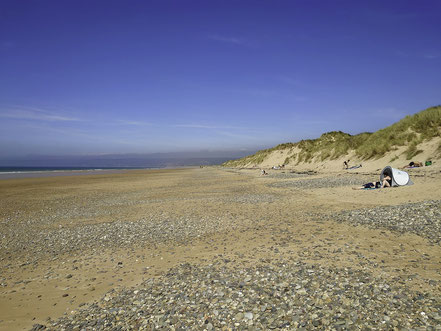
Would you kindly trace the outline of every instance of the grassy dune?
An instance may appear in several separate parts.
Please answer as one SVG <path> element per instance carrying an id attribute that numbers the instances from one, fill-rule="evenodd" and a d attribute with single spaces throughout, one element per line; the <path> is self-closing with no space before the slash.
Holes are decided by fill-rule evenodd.
<path id="1" fill-rule="evenodd" d="M 286 151 L 289 156 L 286 157 L 284 164 L 296 164 L 310 162 L 314 160 L 324 161 L 337 159 L 352 152 L 359 158 L 363 160 L 376 159 L 397 151 L 401 146 L 408 146 L 404 153 L 408 161 L 423 151 L 417 147 L 423 142 L 428 141 L 436 137 L 441 137 L 441 106 L 437 106 L 429 108 L 411 116 L 407 116 L 398 122 L 392 125 L 373 133 L 366 132 L 355 135 L 351 135 L 340 131 L 336 131 L 325 133 L 318 139 L 314 139 L 302 140 L 296 143 L 287 143 L 281 144 L 269 149 L 262 150 L 253 155 L 248 156 L 237 160 L 232 160 L 224 163 L 223 166 L 237 167 L 246 166 L 250 164 L 260 164 L 272 153 L 276 151 Z M 437 148 L 438 156 L 441 156 L 441 143 Z"/>

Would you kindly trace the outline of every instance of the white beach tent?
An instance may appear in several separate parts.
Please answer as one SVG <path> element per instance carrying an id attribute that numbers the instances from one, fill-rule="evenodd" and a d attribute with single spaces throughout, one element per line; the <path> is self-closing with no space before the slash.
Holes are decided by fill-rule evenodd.
<path id="1" fill-rule="evenodd" d="M 407 172 L 396 169 L 389 166 L 386 166 L 382 171 L 380 177 L 380 181 L 382 182 L 385 176 L 388 176 L 392 178 L 392 182 L 391 186 L 396 186 L 413 185 L 413 182 L 411 181 L 409 176 Z"/>

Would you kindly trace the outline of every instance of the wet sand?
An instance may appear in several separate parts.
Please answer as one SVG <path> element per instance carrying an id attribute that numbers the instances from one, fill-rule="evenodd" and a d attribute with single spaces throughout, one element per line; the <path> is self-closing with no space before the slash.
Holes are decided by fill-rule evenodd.
<path id="1" fill-rule="evenodd" d="M 9 179 L 0 181 L 0 230 L 1 234 L 0 267 L 0 330 L 30 329 L 35 323 L 46 325 L 62 316 L 101 299 L 108 291 L 134 286 L 152 277 L 163 277 L 169 269 L 187 263 L 208 266 L 217 262 L 235 269 L 259 264 L 270 265 L 289 260 L 317 264 L 331 268 L 355 268 L 393 280 L 401 277 L 411 289 L 441 294 L 441 247 L 422 236 L 411 232 L 399 233 L 383 227 L 356 226 L 345 222 L 338 222 L 334 215 L 343 211 L 394 205 L 441 199 L 441 175 L 437 170 L 414 178 L 415 186 L 369 191 L 353 191 L 350 186 L 329 187 L 311 188 L 292 187 L 283 183 L 306 178 L 260 177 L 259 171 L 214 168 L 167 170 L 136 170 L 120 173 L 34 178 Z M 333 178 L 339 175 L 319 174 L 308 179 Z"/>

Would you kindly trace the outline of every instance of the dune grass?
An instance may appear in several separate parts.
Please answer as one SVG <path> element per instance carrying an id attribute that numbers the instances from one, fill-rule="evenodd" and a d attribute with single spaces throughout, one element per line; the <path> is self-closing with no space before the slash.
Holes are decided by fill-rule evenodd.
<path id="1" fill-rule="evenodd" d="M 435 137 L 441 137 L 441 106 L 437 106 L 429 108 L 411 116 L 407 116 L 398 122 L 390 126 L 372 133 L 366 132 L 355 135 L 351 135 L 340 131 L 335 131 L 322 134 L 321 138 L 315 139 L 301 140 L 300 142 L 280 144 L 273 148 L 260 151 L 253 155 L 237 160 L 229 161 L 223 164 L 226 166 L 244 166 L 248 164 L 259 164 L 275 150 L 284 150 L 288 149 L 299 148 L 301 152 L 290 155 L 286 158 L 284 164 L 288 164 L 294 162 L 298 163 L 312 162 L 314 159 L 322 161 L 329 159 L 336 159 L 345 155 L 352 151 L 360 158 L 365 160 L 382 157 L 387 154 L 398 150 L 399 147 L 408 146 L 404 153 L 408 161 L 423 151 L 417 148 L 419 144 Z M 394 159 L 399 157 L 395 154 Z M 441 153 L 441 144 L 439 148 Z"/>
<path id="2" fill-rule="evenodd" d="M 441 106 L 437 106 L 425 110 L 411 116 L 407 116 L 398 122 L 386 128 L 379 130 L 371 135 L 361 144 L 355 150 L 358 156 L 364 159 L 377 158 L 383 156 L 388 152 L 395 149 L 400 146 L 408 146 L 406 153 L 407 160 L 422 152 L 416 147 L 422 142 L 441 135 Z"/>

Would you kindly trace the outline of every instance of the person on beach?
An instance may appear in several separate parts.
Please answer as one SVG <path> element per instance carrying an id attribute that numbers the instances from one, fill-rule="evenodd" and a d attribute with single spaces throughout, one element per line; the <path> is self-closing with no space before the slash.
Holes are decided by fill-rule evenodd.
<path id="1" fill-rule="evenodd" d="M 364 184 L 360 187 L 354 187 L 351 189 L 356 190 L 374 189 L 382 187 L 381 186 L 381 182 L 374 182 L 376 183 L 371 182 L 369 183 Z"/>
<path id="2" fill-rule="evenodd" d="M 372 183 L 374 182 L 367 183 L 362 185 L 361 187 L 353 188 L 354 190 L 373 189 L 389 187 L 393 186 L 392 185 L 392 179 L 390 176 L 386 175 L 383 180 L 382 182 L 378 182 Z"/>
<path id="3" fill-rule="evenodd" d="M 383 182 L 381 186 L 381 188 L 390 187 L 391 187 L 392 183 L 392 178 L 388 175 L 384 177 Z"/>
<path id="4" fill-rule="evenodd" d="M 423 166 L 422 162 L 415 161 L 417 162 L 412 161 L 407 165 L 402 168 L 408 168 L 421 167 Z"/>

